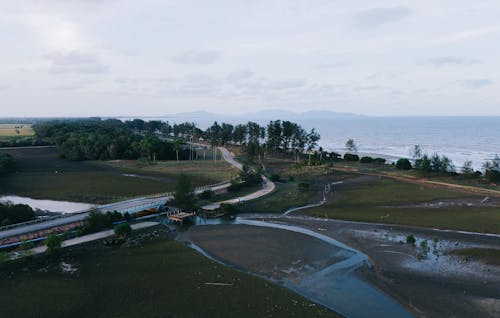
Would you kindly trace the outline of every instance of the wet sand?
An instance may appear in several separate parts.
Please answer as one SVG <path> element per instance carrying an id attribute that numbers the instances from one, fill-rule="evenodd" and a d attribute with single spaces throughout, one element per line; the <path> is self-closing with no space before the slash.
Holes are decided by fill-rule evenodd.
<path id="1" fill-rule="evenodd" d="M 303 234 L 296 233 L 284 230 L 242 225 L 218 225 L 214 226 L 197 226 L 192 228 L 188 234 L 191 241 L 214 257 L 226 263 L 233 264 L 241 268 L 250 270 L 253 272 L 279 280 L 285 279 L 295 281 L 305 274 L 322 269 L 332 264 L 346 259 L 345 251 L 329 244 Z"/>
<path id="2" fill-rule="evenodd" d="M 500 247 L 500 237 L 450 232 L 407 226 L 384 225 L 328 220 L 315 219 L 304 217 L 287 217 L 286 223 L 310 229 L 331 237 L 363 252 L 369 256 L 373 269 L 361 268 L 355 273 L 363 279 L 371 283 L 392 297 L 418 317 L 500 317 L 500 270 L 498 266 L 488 265 L 475 261 L 465 261 L 459 257 L 448 255 L 451 250 L 467 247 Z M 422 240 L 427 240 L 430 249 L 426 256 L 419 256 L 422 250 L 419 245 Z M 411 233 L 417 240 L 416 247 L 402 242 Z M 437 241 L 434 247 L 434 237 Z"/>

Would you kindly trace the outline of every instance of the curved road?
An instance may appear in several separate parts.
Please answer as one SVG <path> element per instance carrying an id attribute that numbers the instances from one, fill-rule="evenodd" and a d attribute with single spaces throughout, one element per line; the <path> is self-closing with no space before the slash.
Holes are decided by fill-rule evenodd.
<path id="1" fill-rule="evenodd" d="M 0 232 L 0 239 L 16 236 L 77 222 L 84 220 L 87 216 L 89 212 L 80 213 L 49 220 L 8 229 Z M 99 207 L 100 210 L 105 212 L 110 211 L 120 211 L 125 212 L 128 210 L 136 209 L 141 207 L 148 208 L 155 205 L 164 204 L 168 201 L 173 198 L 171 194 L 150 198 L 146 197 L 142 197 L 110 204 Z M 216 203 L 209 206 L 217 208 L 220 206 L 220 203 L 237 203 L 243 201 L 255 199 L 263 196 L 273 191 L 275 187 L 274 183 L 263 176 L 263 188 L 260 190 L 241 198 L 234 199 Z M 242 164 L 236 161 L 225 147 L 218 147 L 225 161 L 240 170 L 243 168 Z M 218 190 L 222 188 L 230 186 L 230 182 L 212 187 L 212 191 Z M 197 191 L 201 192 L 202 190 Z"/>

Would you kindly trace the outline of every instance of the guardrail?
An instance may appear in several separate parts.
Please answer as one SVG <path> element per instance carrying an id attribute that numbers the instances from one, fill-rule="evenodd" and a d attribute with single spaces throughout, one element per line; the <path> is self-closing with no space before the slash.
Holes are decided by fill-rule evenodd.
<path id="1" fill-rule="evenodd" d="M 59 215 L 50 217 L 40 218 L 33 220 L 25 222 L 8 225 L 0 227 L 0 231 L 36 224 L 68 217 L 83 213 L 86 213 L 94 209 L 103 210 L 110 208 L 114 205 L 122 204 L 128 202 L 132 202 L 139 199 L 153 199 L 165 197 L 173 196 L 174 192 L 168 192 L 162 193 L 154 194 L 142 197 L 117 202 L 99 206 L 96 206 L 90 209 L 82 210 L 76 212 Z M 230 184 L 232 180 L 228 180 L 220 182 L 195 188 L 195 192 L 201 192 L 219 186 Z M 151 203 L 143 204 L 133 207 L 134 208 L 141 207 L 141 206 L 146 207 L 151 205 Z M 116 211 L 126 211 L 131 209 L 132 207 L 125 209 L 116 209 Z M 114 211 L 113 208 L 109 210 Z"/>

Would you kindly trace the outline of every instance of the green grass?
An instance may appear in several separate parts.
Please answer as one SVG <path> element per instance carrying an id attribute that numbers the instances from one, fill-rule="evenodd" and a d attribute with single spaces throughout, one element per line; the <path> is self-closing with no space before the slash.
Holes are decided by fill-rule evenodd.
<path id="1" fill-rule="evenodd" d="M 237 206 L 239 213 L 283 213 L 288 209 L 294 207 L 306 205 L 311 202 L 312 198 L 318 195 L 318 189 L 312 185 L 310 189 L 302 189 L 298 187 L 298 182 L 288 182 L 286 183 L 276 183 L 276 187 L 275 191 L 260 199 L 242 203 Z"/>
<path id="2" fill-rule="evenodd" d="M 172 162 L 159 162 L 155 164 L 140 163 L 136 161 L 96 162 L 75 162 L 59 158 L 55 148 L 39 148 L 4 150 L 15 158 L 18 172 L 4 175 L 0 183 L 0 194 L 11 194 L 41 199 L 47 199 L 94 203 L 107 203 L 127 198 L 169 191 L 174 190 L 177 177 L 181 171 L 191 177 L 194 185 L 201 185 L 225 180 L 228 176 L 226 170 L 230 170 L 225 162 L 210 163 L 206 162 L 182 162 L 178 165 Z M 135 174 L 143 176 L 143 178 L 124 176 L 124 174 Z"/>
<path id="3" fill-rule="evenodd" d="M 466 249 L 461 249 L 452 251 L 451 254 L 461 256 L 470 260 L 478 260 L 491 265 L 496 265 L 496 266 L 500 265 L 500 249 L 496 249 L 474 248 L 470 248 Z"/>
<path id="4" fill-rule="evenodd" d="M 410 225 L 465 230 L 479 232 L 500 233 L 500 209 L 489 207 L 446 207 L 440 208 L 414 207 L 410 205 L 442 199 L 457 199 L 470 198 L 475 196 L 453 191 L 439 186 L 425 186 L 386 178 L 370 177 L 365 177 L 365 179 L 357 182 L 349 182 L 336 186 L 332 201 L 321 207 L 311 209 L 306 211 L 309 215 L 347 220 Z M 353 174 L 350 178 L 355 178 L 360 176 Z"/>
<path id="5" fill-rule="evenodd" d="M 129 248 L 107 248 L 95 243 L 93 247 L 81 247 L 66 254 L 63 259 L 79 268 L 77 275 L 63 274 L 57 264 L 48 264 L 43 259 L 19 269 L 8 268 L 0 271 L 0 294 L 7 296 L 0 298 L 0 317 L 253 317 L 338 317 L 334 313 L 319 306 L 311 306 L 310 302 L 286 289 L 263 280 L 216 263 L 206 258 L 177 242 L 162 239 L 143 244 L 139 247 Z M 211 286 L 204 283 L 230 283 L 232 286 Z"/>

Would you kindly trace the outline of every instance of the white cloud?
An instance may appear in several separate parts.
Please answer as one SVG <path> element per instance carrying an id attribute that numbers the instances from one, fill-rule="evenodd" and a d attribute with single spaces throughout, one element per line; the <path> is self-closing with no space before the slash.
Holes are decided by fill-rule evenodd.
<path id="1" fill-rule="evenodd" d="M 220 58 L 220 53 L 216 51 L 206 50 L 191 50 L 189 51 L 181 52 L 173 57 L 172 60 L 174 63 L 181 64 L 213 64 L 216 60 Z"/>
<path id="2" fill-rule="evenodd" d="M 55 74 L 73 73 L 86 74 L 98 74 L 103 73 L 107 71 L 107 67 L 103 65 L 97 56 L 92 54 L 84 53 L 73 52 L 66 53 L 56 52 L 45 55 L 46 58 L 50 61 L 49 72 Z"/>

